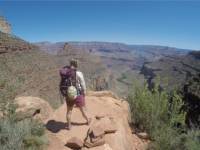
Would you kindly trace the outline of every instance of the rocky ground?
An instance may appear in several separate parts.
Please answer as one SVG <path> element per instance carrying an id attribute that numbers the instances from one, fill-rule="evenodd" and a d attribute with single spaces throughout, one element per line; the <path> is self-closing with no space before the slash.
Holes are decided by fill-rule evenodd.
<path id="1" fill-rule="evenodd" d="M 64 104 L 54 111 L 55 112 L 50 111 L 48 116 L 48 110 L 52 110 L 49 104 L 46 108 L 44 103 L 41 99 L 32 97 L 17 97 L 16 102 L 20 104 L 22 100 L 24 106 L 20 105 L 19 111 L 21 116 L 22 111 L 28 111 L 29 113 L 33 113 L 35 118 L 41 118 L 44 123 L 45 121 L 49 143 L 47 150 L 63 150 L 78 149 L 87 150 L 87 149 L 96 150 L 143 150 L 147 144 L 148 140 L 141 139 L 135 134 L 133 134 L 132 130 L 129 125 L 129 119 L 128 103 L 123 100 L 119 100 L 115 95 L 110 92 L 106 91 L 100 92 L 88 92 L 86 98 L 86 102 L 88 113 L 92 117 L 92 121 L 90 125 L 86 125 L 86 122 L 83 118 L 78 108 L 76 106 L 73 110 L 72 117 L 72 121 L 73 125 L 71 130 L 67 130 L 66 125 L 66 105 Z M 38 114 L 36 116 L 34 111 L 34 105 L 36 110 Z M 42 103 L 40 108 L 37 103 Z M 24 99 L 28 99 L 27 104 L 23 101 L 27 101 Z"/>

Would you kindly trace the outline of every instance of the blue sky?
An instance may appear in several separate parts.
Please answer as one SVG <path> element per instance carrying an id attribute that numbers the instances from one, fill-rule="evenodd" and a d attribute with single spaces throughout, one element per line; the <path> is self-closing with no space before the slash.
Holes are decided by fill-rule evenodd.
<path id="1" fill-rule="evenodd" d="M 196 49 L 200 50 L 200 1 L 186 2 L 180 2 L 141 1 L 93 1 L 49 1 L 22 1 L 0 0 L 0 14 L 5 16 L 12 25 L 13 33 L 31 42 L 46 41 L 50 41 L 54 42 L 59 41 L 97 41 L 120 42 L 131 44 L 140 44 L 163 45 L 177 47 L 181 48 Z"/>

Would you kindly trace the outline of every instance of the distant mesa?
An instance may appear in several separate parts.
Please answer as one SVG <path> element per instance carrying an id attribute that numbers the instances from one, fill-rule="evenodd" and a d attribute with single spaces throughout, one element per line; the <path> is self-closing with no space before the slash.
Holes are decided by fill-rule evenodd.
<path id="1" fill-rule="evenodd" d="M 6 33 L 10 34 L 11 32 L 11 26 L 9 22 L 8 24 L 8 21 L 2 16 L 0 16 L 0 31 Z"/>

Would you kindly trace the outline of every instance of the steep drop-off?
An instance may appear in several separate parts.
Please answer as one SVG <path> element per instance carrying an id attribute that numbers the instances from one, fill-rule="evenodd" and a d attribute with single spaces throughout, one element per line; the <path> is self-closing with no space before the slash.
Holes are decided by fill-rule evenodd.
<path id="1" fill-rule="evenodd" d="M 93 82 L 97 76 L 107 76 L 105 69 L 98 57 L 93 57 L 90 55 L 78 51 L 74 54 L 75 53 L 69 53 L 61 55 L 51 55 L 45 52 L 41 51 L 38 47 L 23 40 L 13 35 L 8 34 L 0 32 L 0 91 L 1 101 L 6 100 L 6 98 L 13 99 L 7 95 L 14 95 L 13 91 L 18 95 L 28 95 L 37 96 L 45 99 L 50 102 L 51 106 L 58 107 L 60 103 L 60 95 L 58 86 L 60 81 L 59 73 L 59 69 L 64 66 L 69 64 L 69 60 L 72 58 L 77 58 L 79 61 L 80 67 L 79 69 L 84 73 L 86 80 L 88 89 L 92 89 L 94 85 Z M 66 52 L 71 51 L 71 47 L 62 47 L 62 53 Z"/>
<path id="2" fill-rule="evenodd" d="M 154 62 L 149 62 L 144 64 L 141 70 L 141 74 L 143 74 L 148 81 L 150 87 L 152 87 L 155 83 L 156 82 L 160 83 L 162 87 L 171 90 L 175 88 L 179 88 L 183 86 L 185 82 L 186 81 L 193 76 L 199 73 L 200 73 L 200 61 L 199 56 L 200 52 L 198 51 L 193 51 L 189 53 L 189 54 L 181 56 L 166 56 Z"/>

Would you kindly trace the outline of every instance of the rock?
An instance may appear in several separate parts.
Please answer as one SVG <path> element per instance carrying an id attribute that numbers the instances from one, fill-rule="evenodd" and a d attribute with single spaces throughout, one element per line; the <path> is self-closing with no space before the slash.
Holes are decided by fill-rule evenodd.
<path id="1" fill-rule="evenodd" d="M 115 150 L 112 148 L 111 147 L 109 144 L 106 143 L 102 145 L 101 146 L 89 148 L 85 147 L 84 147 L 80 150 Z"/>
<path id="2" fill-rule="evenodd" d="M 141 133 L 136 133 L 137 136 L 142 139 L 149 139 L 149 135 L 148 134 L 144 132 L 139 132 Z"/>
<path id="3" fill-rule="evenodd" d="M 110 119 L 107 115 L 106 117 L 102 118 L 99 120 L 89 129 L 88 134 L 85 141 L 84 145 L 89 148 L 102 145 L 105 144 L 105 133 L 115 133 L 117 131 L 116 126 L 116 124 L 114 122 L 114 118 Z"/>
<path id="4" fill-rule="evenodd" d="M 104 144 L 104 150 L 113 150 L 110 146 L 109 144 Z"/>
<path id="5" fill-rule="evenodd" d="M 97 115 L 94 117 L 98 120 L 100 120 L 100 119 L 105 117 L 105 115 Z"/>
<path id="6" fill-rule="evenodd" d="M 94 138 L 95 138 L 103 136 L 105 134 L 104 131 L 103 127 L 99 125 L 98 126 L 94 126 L 90 128 L 91 133 L 89 134 Z"/>
<path id="7" fill-rule="evenodd" d="M 92 142 L 91 140 L 88 135 L 88 138 L 85 140 L 84 145 L 88 148 L 96 147 L 97 146 L 104 145 L 105 144 L 105 140 L 104 136 L 97 140 L 98 141 Z"/>
<path id="8" fill-rule="evenodd" d="M 98 126 L 104 129 L 104 131 L 106 134 L 109 133 L 115 133 L 117 130 L 116 123 L 115 123 L 113 118 L 112 121 L 109 117 L 105 117 L 101 119 L 100 119 L 98 123 L 97 121 L 97 126 Z"/>
<path id="9" fill-rule="evenodd" d="M 95 143 L 99 141 L 103 138 L 104 138 L 105 135 L 100 136 L 95 138 L 94 137 L 90 137 L 90 141 L 93 143 Z"/>
<path id="10" fill-rule="evenodd" d="M 0 26 L 1 32 L 7 33 L 10 34 L 11 32 L 11 26 L 4 17 L 0 16 Z"/>
<path id="11" fill-rule="evenodd" d="M 103 118 L 107 117 L 111 119 L 113 119 L 113 115 L 109 113 L 102 112 L 97 114 L 96 113 L 95 117 L 98 121 L 99 120 Z"/>
<path id="12" fill-rule="evenodd" d="M 59 138 L 51 134 L 48 134 L 48 148 L 49 146 L 48 150 L 71 150 L 71 148 L 66 147 L 65 144 L 66 140 L 65 142 L 60 140 Z"/>
<path id="13" fill-rule="evenodd" d="M 44 100 L 40 98 L 36 97 L 26 96 L 28 97 L 17 97 L 14 101 L 15 104 L 17 104 L 18 108 L 16 109 L 17 117 L 18 120 L 22 120 L 26 118 L 32 118 L 40 120 L 44 122 L 52 115 L 53 111 L 53 110 L 49 104 L 49 103 Z"/>
<path id="14" fill-rule="evenodd" d="M 56 120 L 53 122 L 53 126 L 59 129 L 58 132 L 47 131 L 47 133 L 56 137 L 65 144 L 67 140 L 72 137 L 77 137 L 84 141 L 84 145 L 88 147 L 83 149 L 88 150 L 137 150 L 135 149 L 141 150 L 145 150 L 144 145 L 148 144 L 148 140 L 143 140 L 139 138 L 136 134 L 132 134 L 131 130 L 130 125 L 127 118 L 129 113 L 128 108 L 128 103 L 125 101 L 121 102 L 121 107 L 115 106 L 114 102 L 118 101 L 118 99 L 114 99 L 110 96 L 106 97 L 96 97 L 95 94 L 92 96 L 86 96 L 87 107 L 88 113 L 92 116 L 100 115 L 104 115 L 105 117 L 98 119 L 100 120 L 94 119 L 89 126 L 85 125 L 85 119 L 83 118 L 79 109 L 75 107 L 72 114 L 72 122 L 74 122 L 74 125 L 71 130 L 65 130 L 66 116 L 66 104 L 64 104 L 56 110 L 49 120 Z M 106 134 L 102 137 L 95 138 L 91 138 L 88 133 L 88 128 L 92 128 L 92 127 L 97 125 L 100 124 L 106 131 L 112 127 L 107 127 L 103 124 L 110 124 L 116 127 L 114 128 L 118 130 L 113 134 Z M 66 146 L 65 149 L 60 149 L 60 147 L 51 149 L 51 145 L 46 149 L 51 150 L 71 150 Z M 104 143 L 105 138 L 105 145 Z"/>
<path id="15" fill-rule="evenodd" d="M 109 91 L 94 91 L 96 92 L 92 91 L 90 91 L 86 94 L 89 96 L 103 97 L 111 97 L 115 99 L 119 99 L 113 92 Z"/>
<path id="16" fill-rule="evenodd" d="M 79 149 L 83 147 L 83 141 L 80 139 L 76 137 L 71 137 L 73 138 L 70 138 L 67 142 L 66 146 L 73 149 Z"/>
<path id="17" fill-rule="evenodd" d="M 99 146 L 105 144 L 105 135 L 104 131 L 101 127 L 97 126 L 92 126 L 88 131 L 87 137 L 85 139 L 84 145 L 88 148 Z"/>
<path id="18" fill-rule="evenodd" d="M 88 150 L 88 148 L 84 147 L 80 150 Z"/>

